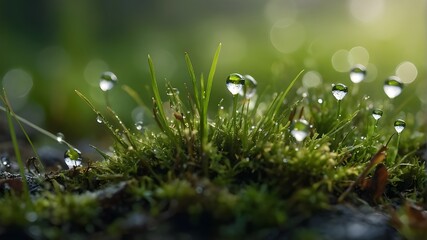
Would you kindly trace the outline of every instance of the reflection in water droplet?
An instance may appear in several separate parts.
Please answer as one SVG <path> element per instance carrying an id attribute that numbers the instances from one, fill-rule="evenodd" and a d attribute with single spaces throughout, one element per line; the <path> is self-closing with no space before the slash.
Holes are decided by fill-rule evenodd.
<path id="1" fill-rule="evenodd" d="M 64 152 L 64 160 L 67 165 L 70 169 L 73 167 L 83 166 L 82 165 L 82 160 L 81 153 L 78 149 L 74 148 L 71 148 Z"/>
<path id="2" fill-rule="evenodd" d="M 245 83 L 241 91 L 239 91 L 239 95 L 243 96 L 247 99 L 249 99 L 253 97 L 256 94 L 257 82 L 251 75 L 244 75 Z"/>
<path id="3" fill-rule="evenodd" d="M 406 126 L 406 122 L 405 121 L 401 119 L 397 119 L 394 123 L 394 127 L 397 133 L 399 134 L 403 131 Z"/>
<path id="4" fill-rule="evenodd" d="M 385 80 L 384 85 L 383 87 L 384 91 L 389 98 L 392 99 L 396 97 L 401 94 L 402 90 L 404 85 L 403 84 L 399 78 L 395 76 L 392 76 Z"/>
<path id="5" fill-rule="evenodd" d="M 56 140 L 59 142 L 57 143 L 62 143 L 64 140 L 64 134 L 60 132 L 59 131 L 56 135 Z"/>
<path id="6" fill-rule="evenodd" d="M 99 85 L 102 91 L 108 91 L 112 89 L 115 85 L 117 82 L 117 77 L 114 73 L 110 72 L 104 72 L 101 76 L 100 80 Z"/>
<path id="7" fill-rule="evenodd" d="M 372 112 L 372 116 L 375 120 L 379 120 L 382 116 L 383 115 L 383 111 L 380 109 L 374 109 Z"/>
<path id="8" fill-rule="evenodd" d="M 302 119 L 298 120 L 297 120 L 292 124 L 291 129 L 291 135 L 299 142 L 303 141 L 308 135 L 309 133 L 309 128 L 310 130 L 309 124 L 306 120 Z"/>
<path id="9" fill-rule="evenodd" d="M 365 79 L 366 75 L 366 69 L 363 65 L 359 65 L 359 64 L 355 66 L 350 70 L 349 76 L 350 74 L 350 80 L 354 83 L 359 83 Z"/>
<path id="10" fill-rule="evenodd" d="M 332 93 L 335 98 L 339 101 L 343 99 L 348 92 L 348 89 L 346 85 L 339 83 L 337 84 L 333 84 L 332 87 Z"/>
<path id="11" fill-rule="evenodd" d="M 244 77 L 241 74 L 235 73 L 231 74 L 230 74 L 226 80 L 226 84 L 227 88 L 231 93 L 233 95 L 235 95 L 242 91 L 245 81 Z"/>

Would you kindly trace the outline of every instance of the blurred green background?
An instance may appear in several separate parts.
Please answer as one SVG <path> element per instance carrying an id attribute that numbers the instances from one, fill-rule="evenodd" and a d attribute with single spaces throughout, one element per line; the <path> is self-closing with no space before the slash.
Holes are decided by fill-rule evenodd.
<path id="1" fill-rule="evenodd" d="M 149 121 L 151 113 L 134 110 L 136 105 L 120 86 L 126 84 L 138 91 L 146 102 L 151 107 L 151 93 L 147 90 L 150 83 L 146 54 L 151 54 L 162 87 L 169 81 L 184 93 L 184 83 L 189 81 L 184 59 L 184 52 L 189 52 L 197 73 L 208 73 L 212 57 L 219 42 L 223 44 L 214 85 L 213 107 L 223 98 L 226 105 L 231 100 L 224 83 L 228 74 L 234 72 L 253 75 L 257 81 L 261 90 L 269 86 L 276 91 L 285 88 L 298 72 L 305 68 L 306 74 L 298 87 L 319 87 L 320 83 L 340 82 L 351 85 L 347 72 L 356 62 L 368 67 L 368 79 L 360 84 L 361 90 L 376 99 L 387 99 L 381 87 L 386 76 L 398 74 L 407 85 L 399 99 L 410 99 L 412 109 L 424 109 L 427 103 L 426 84 L 426 2 L 421 0 L 406 1 L 392 0 L 331 0 L 327 1 L 311 0 L 268 0 L 207 1 L 193 0 L 178 1 L 96 0 L 45 0 L 39 1 L 5 0 L 0 2 L 0 77 L 15 110 L 21 115 L 53 132 L 63 132 L 68 140 L 87 139 L 100 139 L 106 131 L 95 120 L 95 116 L 83 101 L 75 94 L 74 89 L 81 91 L 103 111 L 105 104 L 103 95 L 98 86 L 100 73 L 107 70 L 115 72 L 120 84 L 111 91 L 111 104 L 114 110 L 129 123 L 135 120 Z"/>

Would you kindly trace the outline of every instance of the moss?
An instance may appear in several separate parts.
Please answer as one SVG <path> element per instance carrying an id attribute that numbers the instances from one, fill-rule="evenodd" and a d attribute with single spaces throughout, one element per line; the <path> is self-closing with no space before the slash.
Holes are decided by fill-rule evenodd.
<path id="1" fill-rule="evenodd" d="M 330 209 L 347 189 L 350 193 L 344 200 L 349 204 L 357 205 L 371 203 L 384 209 L 405 199 L 422 202 L 426 179 L 424 165 L 415 153 L 423 143 L 422 125 L 410 127 L 402 133 L 400 147 L 392 140 L 385 149 L 385 154 L 397 153 L 396 158 L 386 157 L 384 162 L 388 175 L 388 183 L 385 192 L 374 192 L 367 184 L 382 184 L 372 170 L 378 162 L 373 165 L 368 164 L 374 156 L 394 133 L 393 126 L 380 125 L 371 119 L 372 108 L 376 103 L 369 99 L 355 97 L 342 100 L 341 117 L 337 118 L 336 102 L 331 93 L 310 93 L 309 97 L 291 99 L 288 94 L 293 85 L 298 83 L 298 76 L 282 92 L 254 100 L 233 96 L 234 104 L 231 111 L 220 107 L 217 112 L 207 112 L 207 108 L 219 51 L 216 52 L 208 79 L 196 80 L 193 67 L 187 54 L 186 60 L 192 82 L 192 89 L 182 95 L 170 89 L 166 103 L 158 89 L 152 61 L 149 59 L 153 88 L 153 116 L 159 127 L 147 128 L 142 132 L 128 128 L 111 109 L 112 120 L 101 114 L 83 94 L 77 93 L 91 107 L 115 140 L 113 154 L 107 154 L 99 151 L 105 160 L 68 170 L 39 177 L 41 190 L 32 196 L 32 206 L 26 205 L 21 196 L 14 193 L 14 189 L 0 199 L 0 221 L 4 227 L 24 229 L 25 233 L 34 238 L 63 238 L 76 239 L 89 236 L 96 238 L 106 237 L 121 238 L 132 235 L 149 237 L 180 236 L 203 236 L 206 232 L 215 238 L 261 238 L 291 234 L 304 236 L 298 230 L 302 223 L 321 210 Z M 297 119 L 308 119 L 311 126 L 305 139 L 301 141 L 293 137 L 290 128 Z M 407 132 L 412 128 L 418 134 L 414 136 Z M 381 202 L 371 197 L 380 194 Z M 283 105 L 284 99 L 295 104 Z M 413 113 L 407 113 L 408 119 L 412 119 Z M 136 92 L 128 90 L 137 99 Z M 357 183 L 353 189 L 352 183 Z"/>

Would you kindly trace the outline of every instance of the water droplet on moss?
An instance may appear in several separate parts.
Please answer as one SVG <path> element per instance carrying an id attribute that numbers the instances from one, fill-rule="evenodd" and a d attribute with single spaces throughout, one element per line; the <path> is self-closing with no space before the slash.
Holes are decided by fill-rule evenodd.
<path id="1" fill-rule="evenodd" d="M 366 75 L 366 69 L 363 65 L 359 65 L 359 64 L 355 66 L 350 70 L 349 76 L 350 74 L 350 80 L 354 83 L 359 83 L 365 79 Z"/>
<path id="2" fill-rule="evenodd" d="M 139 121 L 135 123 L 135 126 L 138 131 L 141 131 L 143 128 L 143 122 L 141 121 Z"/>
<path id="3" fill-rule="evenodd" d="M 372 116 L 375 120 L 379 120 L 382 116 L 383 115 L 383 111 L 380 109 L 374 109 L 372 112 Z"/>
<path id="4" fill-rule="evenodd" d="M 71 149 L 66 150 L 64 154 L 64 160 L 67 165 L 69 168 L 81 166 L 82 164 L 82 160 L 81 153 L 78 149 L 74 148 L 69 148 Z"/>
<path id="5" fill-rule="evenodd" d="M 105 72 L 101 74 L 99 86 L 103 92 L 108 91 L 112 89 L 115 85 L 117 82 L 117 77 L 114 73 L 110 72 Z"/>
<path id="6" fill-rule="evenodd" d="M 251 75 L 244 75 L 245 83 L 242 89 L 239 93 L 239 95 L 243 96 L 247 99 L 249 99 L 253 97 L 256 94 L 257 82 Z"/>
<path id="7" fill-rule="evenodd" d="M 394 123 L 394 127 L 397 133 L 399 134 L 403 131 L 406 126 L 406 122 L 405 121 L 401 119 L 397 119 Z"/>
<path id="8" fill-rule="evenodd" d="M 292 124 L 291 129 L 291 135 L 299 142 L 303 141 L 308 135 L 309 133 L 309 128 L 310 130 L 309 124 L 306 120 L 302 119 L 298 120 L 297 120 Z"/>
<path id="9" fill-rule="evenodd" d="M 231 93 L 233 95 L 235 95 L 242 91 L 245 81 L 244 77 L 241 74 L 235 73 L 231 74 L 230 74 L 226 80 L 226 84 L 227 88 Z"/>
<path id="10" fill-rule="evenodd" d="M 395 76 L 392 76 L 385 80 L 384 85 L 383 87 L 384 91 L 389 98 L 392 99 L 396 97 L 401 94 L 402 90 L 404 85 L 403 84 L 399 78 Z"/>
<path id="11" fill-rule="evenodd" d="M 343 99 L 348 92 L 348 89 L 346 85 L 339 83 L 337 84 L 333 84 L 332 87 L 332 93 L 335 98 L 339 101 Z"/>

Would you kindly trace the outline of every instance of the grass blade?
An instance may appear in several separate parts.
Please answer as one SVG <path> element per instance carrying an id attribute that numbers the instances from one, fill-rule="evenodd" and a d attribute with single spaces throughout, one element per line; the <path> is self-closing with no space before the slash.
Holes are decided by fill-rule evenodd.
<path id="1" fill-rule="evenodd" d="M 149 54 L 148 56 L 148 62 L 151 75 L 151 83 L 152 89 L 154 96 L 155 106 L 153 107 L 157 107 L 160 117 L 158 122 L 161 126 L 160 125 L 161 129 L 167 133 L 167 135 L 171 136 L 169 127 L 167 123 L 167 121 L 162 102 L 160 95 L 159 89 L 158 88 L 156 76 L 153 63 L 151 58 Z"/>
<path id="2" fill-rule="evenodd" d="M 201 106 L 199 92 L 199 88 L 197 84 L 197 81 L 192 63 L 188 53 L 185 53 L 185 59 L 188 71 L 192 82 L 194 94 L 194 98 L 196 103 L 197 109 L 200 115 L 201 110 Z"/>
<path id="3" fill-rule="evenodd" d="M 22 160 L 18 144 L 15 130 L 12 117 L 13 115 L 13 111 L 9 102 L 7 98 L 5 90 L 3 88 L 3 96 L 1 96 L 1 99 L 4 103 L 6 107 L 6 112 L 8 125 L 13 146 L 16 160 L 19 166 L 20 174 L 22 179 L 22 183 L 23 193 L 28 207 L 32 207 L 32 203 L 30 197 L 29 189 L 27 180 L 25 172 L 25 167 Z"/>
<path id="4" fill-rule="evenodd" d="M 137 92 L 133 89 L 127 85 L 123 85 L 122 88 L 139 106 L 146 106 L 142 100 Z"/>

